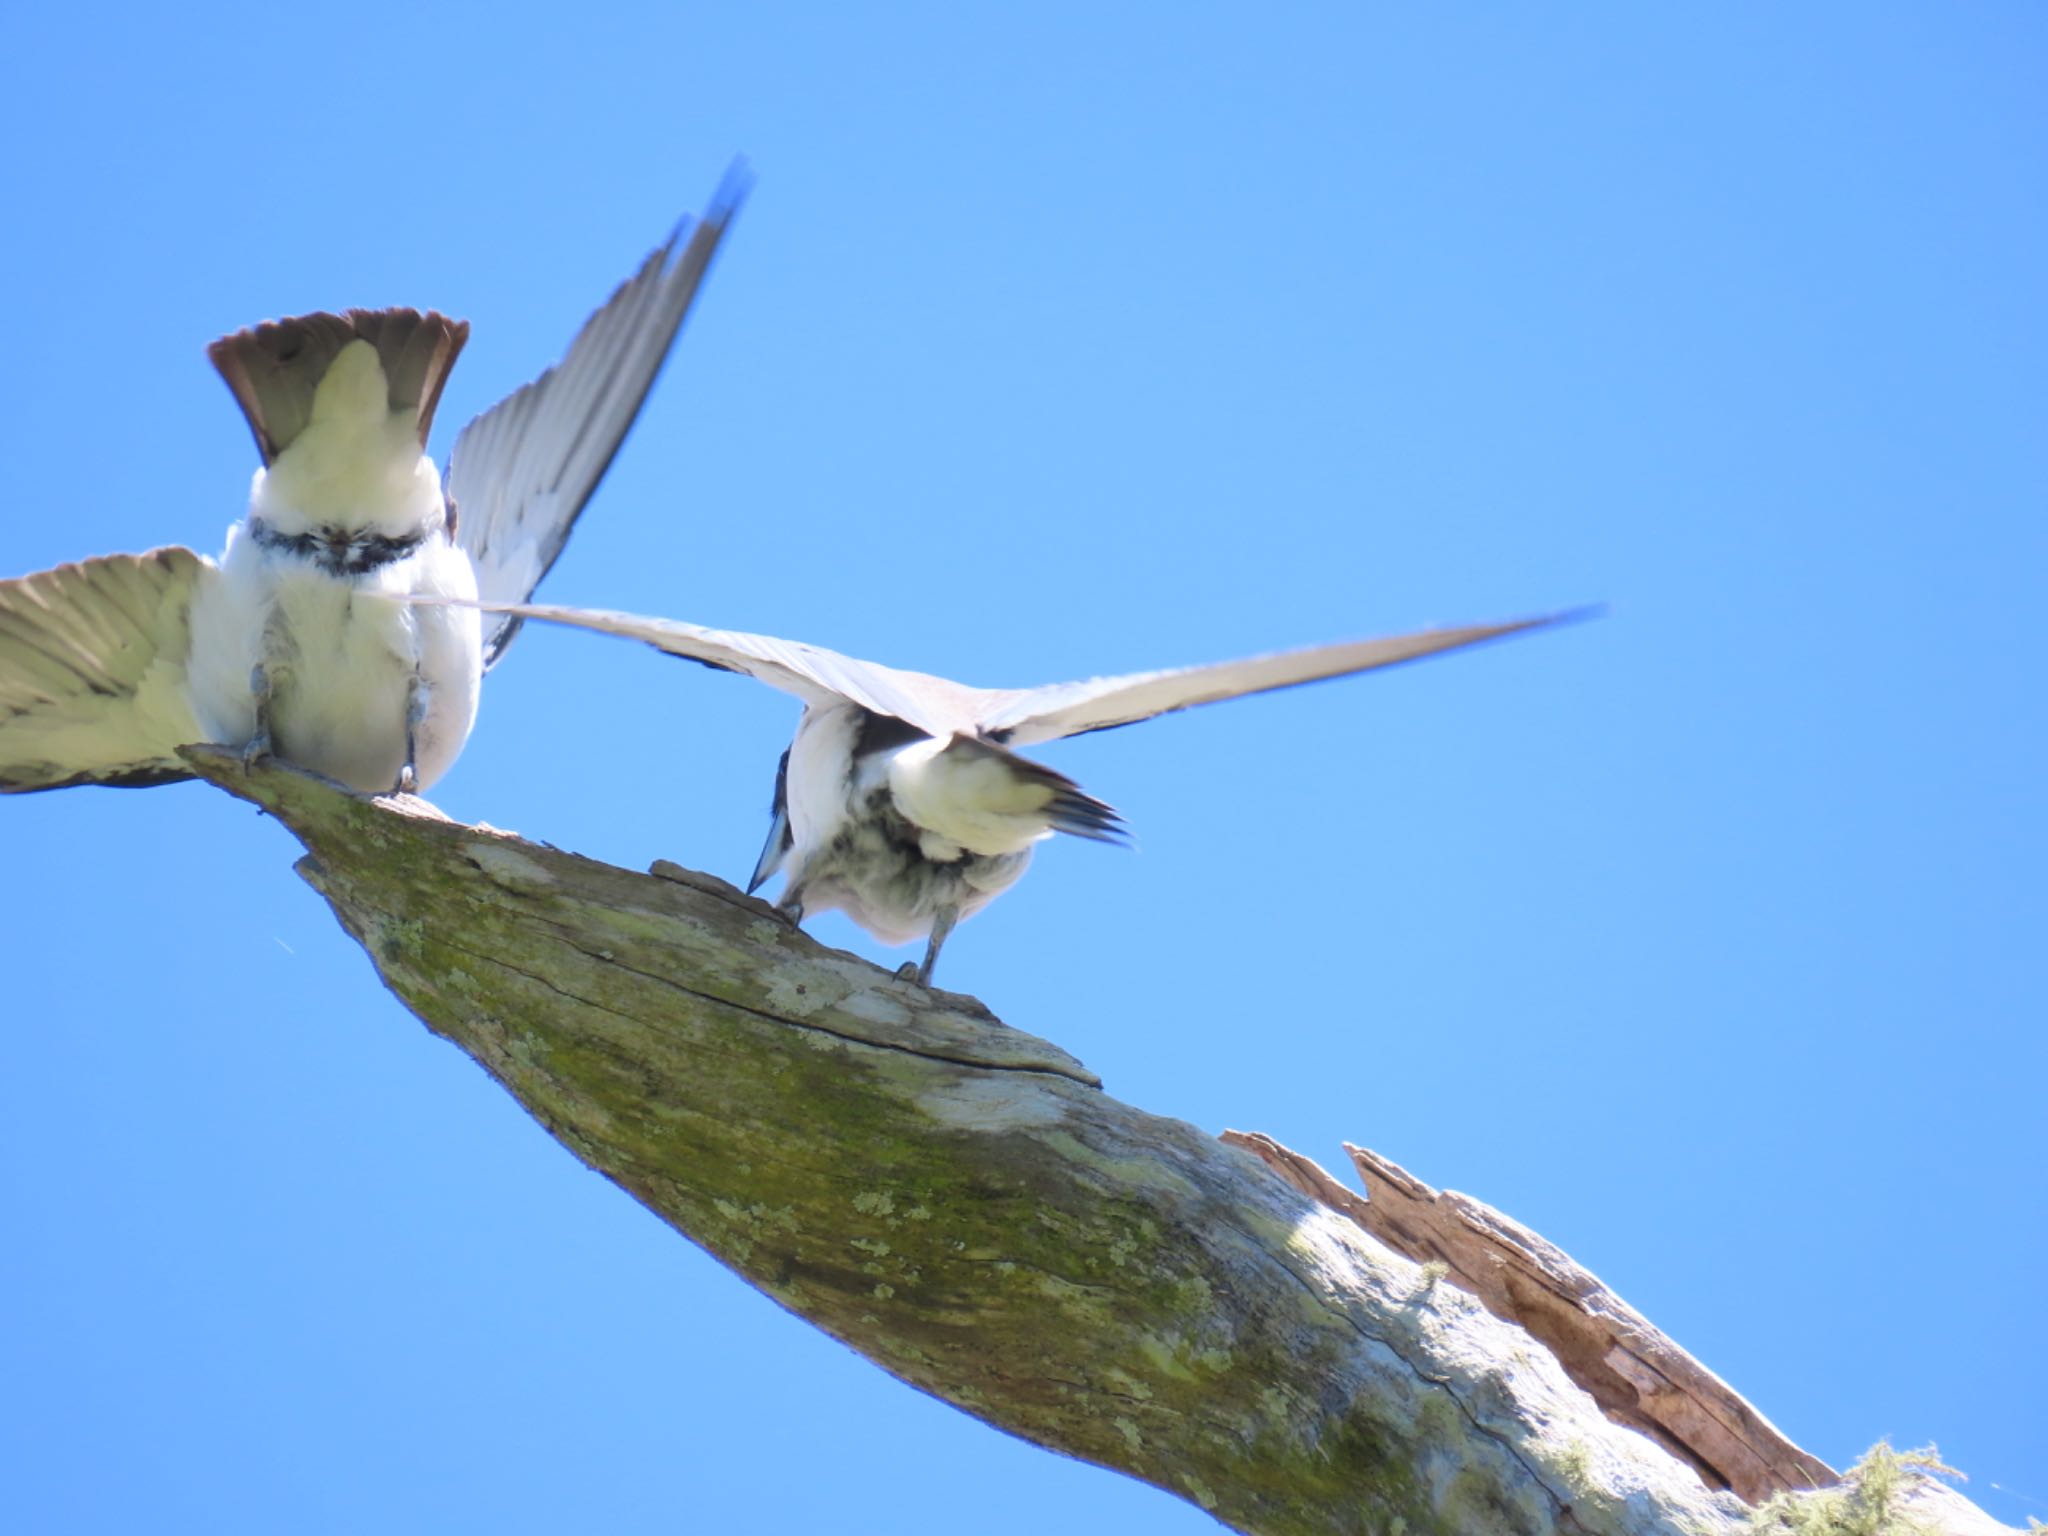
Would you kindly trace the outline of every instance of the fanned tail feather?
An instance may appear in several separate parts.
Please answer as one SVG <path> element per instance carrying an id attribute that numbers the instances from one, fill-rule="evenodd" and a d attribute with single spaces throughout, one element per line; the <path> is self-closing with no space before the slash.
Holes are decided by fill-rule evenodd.
<path id="1" fill-rule="evenodd" d="M 242 409 L 266 466 L 284 452 L 310 422 L 316 390 L 341 351 L 357 339 L 375 347 L 387 384 L 390 411 L 414 414 L 423 450 L 446 380 L 469 335 L 469 323 L 409 308 L 377 310 L 351 309 L 339 315 L 323 312 L 265 322 L 214 341 L 207 354 Z"/>

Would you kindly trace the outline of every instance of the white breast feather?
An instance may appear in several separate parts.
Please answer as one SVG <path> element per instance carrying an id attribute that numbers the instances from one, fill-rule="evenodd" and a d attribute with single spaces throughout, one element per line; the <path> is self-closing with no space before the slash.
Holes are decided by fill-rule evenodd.
<path id="1" fill-rule="evenodd" d="M 266 550 L 240 525 L 231 530 L 219 580 L 193 609 L 192 709 L 209 740 L 246 742 L 256 727 L 250 675 L 264 655 L 267 627 L 282 645 L 269 659 L 277 688 L 271 713 L 276 746 L 282 757 L 371 793 L 391 789 L 405 756 L 408 699 L 415 670 L 428 685 L 428 712 L 415 741 L 420 785 L 427 787 L 456 759 L 474 721 L 481 670 L 481 616 L 471 608 L 412 609 L 382 599 L 381 593 L 425 593 L 473 601 L 478 591 L 470 557 L 435 532 L 416 553 L 348 580 L 288 552 Z M 440 523 L 442 504 L 439 472 L 420 448 L 412 418 L 388 409 L 385 379 L 373 346 L 358 340 L 343 349 L 316 392 L 311 423 L 252 485 L 250 514 L 287 536 L 324 527 L 368 530 L 399 539 Z"/>

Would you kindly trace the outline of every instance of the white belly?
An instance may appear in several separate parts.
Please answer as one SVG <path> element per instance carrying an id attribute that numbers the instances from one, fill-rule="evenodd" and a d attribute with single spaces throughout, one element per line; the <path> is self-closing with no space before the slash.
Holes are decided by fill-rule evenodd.
<path id="1" fill-rule="evenodd" d="M 415 767 L 423 789 L 453 765 L 474 722 L 481 671 L 481 618 L 473 609 L 412 609 L 379 598 L 384 591 L 423 591 L 474 598 L 474 573 L 466 554 L 436 539 L 418 553 L 350 580 L 331 576 L 302 561 L 262 551 L 238 528 L 232 533 L 214 592 L 194 606 L 191 681 L 193 710 L 208 738 L 234 747 L 246 744 L 257 728 L 251 672 L 262 661 L 273 685 L 270 712 L 273 748 L 279 757 L 370 794 L 391 790 L 406 759 L 409 707 L 416 679 L 424 686 L 423 713 L 414 733 Z"/>

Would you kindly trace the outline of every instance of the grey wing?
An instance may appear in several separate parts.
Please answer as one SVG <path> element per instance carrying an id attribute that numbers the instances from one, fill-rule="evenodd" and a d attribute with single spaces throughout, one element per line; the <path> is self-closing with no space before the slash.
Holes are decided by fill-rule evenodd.
<path id="1" fill-rule="evenodd" d="M 447 487 L 457 511 L 457 540 L 473 559 L 482 599 L 513 604 L 530 596 L 562 551 L 578 516 L 631 428 L 673 344 L 717 247 L 752 183 L 742 162 L 729 168 L 702 220 L 685 220 L 583 326 L 562 362 L 465 426 L 451 451 Z M 484 666 L 494 665 L 518 629 L 518 620 L 508 616 L 485 630 Z"/>
<path id="2" fill-rule="evenodd" d="M 169 546 L 144 554 L 101 557 L 0 583 L 0 793 L 26 792 L 90 783 L 133 787 L 189 778 L 174 749 L 200 739 L 185 693 L 190 604 L 197 584 L 213 574 L 211 564 L 189 550 Z"/>
<path id="3" fill-rule="evenodd" d="M 1503 623 L 1434 629 L 1401 636 L 1335 644 L 1215 664 L 1098 679 L 994 694 L 977 721 L 981 729 L 999 741 L 1021 746 L 1123 725 L 1194 706 L 1380 668 L 1582 617 L 1583 610 Z"/>
<path id="4" fill-rule="evenodd" d="M 847 700 L 875 713 L 898 718 L 930 735 L 974 734 L 976 713 L 991 695 L 940 677 L 887 667 L 800 642 L 618 612 L 533 604 L 495 604 L 486 602 L 475 605 L 522 620 L 530 619 L 642 641 L 666 653 L 751 677 L 813 704 Z M 414 596 L 402 599 L 414 605 L 468 606 L 453 600 Z"/>

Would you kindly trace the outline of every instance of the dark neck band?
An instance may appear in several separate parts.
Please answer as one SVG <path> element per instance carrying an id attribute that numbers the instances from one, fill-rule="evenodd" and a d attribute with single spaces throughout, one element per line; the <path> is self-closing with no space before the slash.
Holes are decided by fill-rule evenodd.
<path id="1" fill-rule="evenodd" d="M 281 534 L 260 518 L 250 518 L 248 525 L 250 536 L 261 549 L 288 554 L 314 564 L 333 576 L 353 576 L 366 574 L 416 554 L 429 535 L 427 529 L 399 538 L 362 531 L 328 527 L 292 536 Z"/>

